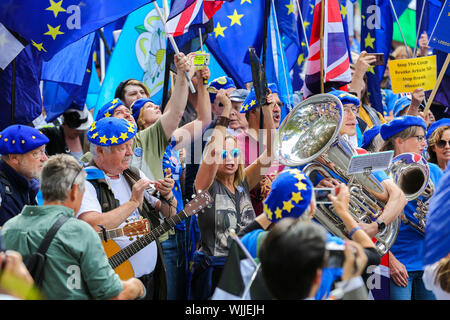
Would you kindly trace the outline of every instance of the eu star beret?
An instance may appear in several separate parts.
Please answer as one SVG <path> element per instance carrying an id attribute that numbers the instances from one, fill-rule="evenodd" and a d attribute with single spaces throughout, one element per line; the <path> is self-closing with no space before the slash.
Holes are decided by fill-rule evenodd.
<path id="1" fill-rule="evenodd" d="M 339 98 L 342 104 L 342 105 L 349 104 L 353 104 L 357 106 L 360 106 L 360 100 L 356 96 L 345 91 L 333 89 L 334 90 L 327 92 Z"/>
<path id="2" fill-rule="evenodd" d="M 370 144 L 373 140 L 376 135 L 379 134 L 381 127 L 381 125 L 374 125 L 373 127 L 367 130 L 363 133 L 363 143 L 361 146 L 361 148 L 366 149 L 368 148 Z"/>
<path id="3" fill-rule="evenodd" d="M 142 98 L 137 100 L 132 104 L 131 109 L 132 114 L 136 122 L 137 122 L 142 108 L 146 103 L 150 102 L 154 104 L 155 104 L 153 101 L 147 98 Z"/>
<path id="4" fill-rule="evenodd" d="M 98 112 L 96 116 L 95 121 L 99 121 L 100 119 L 105 118 L 112 117 L 115 109 L 120 106 L 124 104 L 123 103 L 120 99 L 116 98 L 108 102 L 104 105 L 102 107 Z"/>
<path id="5" fill-rule="evenodd" d="M 380 134 L 384 141 L 398 133 L 406 129 L 411 126 L 418 126 L 422 127 L 425 131 L 427 130 L 425 121 L 421 117 L 415 116 L 403 116 L 395 118 L 389 122 L 382 125 L 380 129 Z"/>
<path id="6" fill-rule="evenodd" d="M 264 212 L 269 220 L 275 223 L 286 217 L 297 218 L 303 215 L 305 211 L 310 204 L 313 192 L 313 185 L 309 178 L 300 170 L 296 168 L 284 169 L 274 180 L 272 183 L 270 192 L 264 202 Z"/>
<path id="7" fill-rule="evenodd" d="M 411 104 L 411 99 L 410 99 L 406 96 L 404 96 L 399 99 L 395 101 L 393 109 L 393 115 L 396 117 L 398 117 L 400 113 L 401 112 Z"/>
<path id="8" fill-rule="evenodd" d="M 0 154 L 24 154 L 37 148 L 41 147 L 43 145 L 48 143 L 49 141 L 48 137 L 41 132 L 36 128 L 25 125 L 19 125 L 15 124 L 17 125 L 12 125 L 4 129 L 0 134 Z"/>
<path id="9" fill-rule="evenodd" d="M 130 122 L 125 119 L 116 118 L 112 117 L 103 118 L 93 123 L 87 133 L 87 137 L 90 142 L 96 145 L 103 146 L 108 146 L 119 145 L 131 139 L 136 135 L 137 131 L 136 125 Z"/>
<path id="10" fill-rule="evenodd" d="M 251 110 L 257 106 L 256 96 L 255 91 L 253 86 L 247 96 L 243 102 L 241 106 L 240 113 L 245 113 Z M 270 83 L 269 82 L 268 87 L 271 91 L 271 93 L 277 93 L 278 95 L 278 89 L 275 83 Z"/>
<path id="11" fill-rule="evenodd" d="M 217 78 L 210 82 L 211 83 L 207 86 L 218 90 L 223 89 L 236 88 L 234 81 L 230 77 L 226 76 L 222 76 Z M 216 97 L 216 93 L 212 92 L 209 92 L 210 99 L 211 103 L 213 103 Z"/>

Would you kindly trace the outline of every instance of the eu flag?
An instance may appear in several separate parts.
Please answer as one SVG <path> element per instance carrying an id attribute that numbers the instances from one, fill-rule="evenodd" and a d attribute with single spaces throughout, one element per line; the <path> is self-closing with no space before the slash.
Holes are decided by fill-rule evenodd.
<path id="1" fill-rule="evenodd" d="M 245 84 L 252 81 L 251 67 L 249 63 L 248 52 L 248 47 L 254 47 L 259 56 L 261 52 L 263 36 L 264 14 L 264 1 L 260 1 L 240 0 L 242 1 L 227 2 L 223 3 L 222 7 L 214 16 L 214 28 L 213 32 L 207 39 L 206 44 L 209 49 L 225 72 L 232 78 L 238 87 L 245 88 Z"/>
<path id="2" fill-rule="evenodd" d="M 369 53 L 384 53 L 385 60 L 385 65 L 381 66 L 371 66 L 366 74 L 367 78 L 367 84 L 370 102 L 372 107 L 383 115 L 383 109 L 380 85 L 385 70 L 389 55 L 392 41 L 393 27 L 393 20 L 389 0 L 368 0 L 362 2 L 361 13 L 362 17 L 361 36 L 361 49 Z"/>
<path id="3" fill-rule="evenodd" d="M 19 1 L 15 0 L 2 0 L 0 3 L 0 22 L 5 26 L 30 42 L 34 48 L 38 50 L 42 55 L 46 62 L 57 52 L 69 44 L 121 17 L 154 0 L 86 0 L 82 1 L 78 0 L 23 0 Z"/>

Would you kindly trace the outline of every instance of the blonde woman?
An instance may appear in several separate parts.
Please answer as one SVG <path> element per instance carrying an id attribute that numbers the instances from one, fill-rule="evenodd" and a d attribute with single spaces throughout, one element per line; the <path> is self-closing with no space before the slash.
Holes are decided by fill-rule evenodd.
<path id="1" fill-rule="evenodd" d="M 436 164 L 444 171 L 450 158 L 450 118 L 444 118 L 432 124 L 429 128 L 427 133 L 428 147 L 428 152 L 430 157 L 428 161 L 432 163 Z"/>
<path id="2" fill-rule="evenodd" d="M 264 168 L 270 167 L 271 163 L 272 148 L 271 143 L 267 143 L 267 149 L 250 165 L 245 170 L 238 143 L 235 137 L 226 134 L 226 129 L 228 125 L 232 104 L 226 92 L 221 91 L 216 96 L 224 106 L 222 114 L 218 117 L 216 126 L 210 140 L 206 146 L 202 162 L 198 171 L 194 185 L 196 191 L 203 190 L 208 190 L 214 200 L 213 206 L 197 216 L 201 236 L 199 249 L 194 256 L 194 266 L 191 293 L 191 298 L 202 300 L 208 299 L 216 287 L 226 259 L 231 239 L 230 235 L 233 231 L 237 233 L 255 219 L 255 213 L 251 203 L 249 190 L 256 186 L 264 176 Z M 267 104 L 263 106 L 264 121 L 267 125 L 267 141 L 272 141 L 274 125 L 272 113 L 273 95 L 268 95 Z"/>

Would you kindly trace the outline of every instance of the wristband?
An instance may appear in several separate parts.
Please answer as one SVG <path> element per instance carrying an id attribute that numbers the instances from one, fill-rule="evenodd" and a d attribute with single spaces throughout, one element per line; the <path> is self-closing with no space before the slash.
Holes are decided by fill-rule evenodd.
<path id="1" fill-rule="evenodd" d="M 361 226 L 357 225 L 359 226 L 354 227 L 349 233 L 350 240 L 351 238 L 352 240 L 353 235 L 357 230 L 361 230 L 362 229 Z"/>
<path id="2" fill-rule="evenodd" d="M 225 127 L 228 127 L 230 120 L 230 119 L 224 116 L 218 116 L 216 120 L 216 126 L 221 125 Z"/>

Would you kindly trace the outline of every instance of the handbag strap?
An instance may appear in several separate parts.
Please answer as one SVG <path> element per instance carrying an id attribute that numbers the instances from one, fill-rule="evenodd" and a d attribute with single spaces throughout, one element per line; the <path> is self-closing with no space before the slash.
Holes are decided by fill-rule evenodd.
<path id="1" fill-rule="evenodd" d="M 61 215 L 63 216 L 60 216 L 47 233 L 39 247 L 36 253 L 40 253 L 44 256 L 50 244 L 57 232 L 60 228 L 70 217 L 65 215 Z"/>

